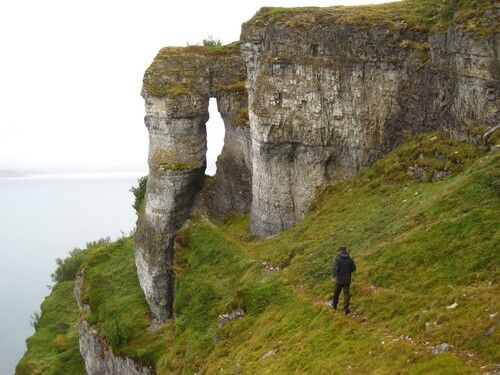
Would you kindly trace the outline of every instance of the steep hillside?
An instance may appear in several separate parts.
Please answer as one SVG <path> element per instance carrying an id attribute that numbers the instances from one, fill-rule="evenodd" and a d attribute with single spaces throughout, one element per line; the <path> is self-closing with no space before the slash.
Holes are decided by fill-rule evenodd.
<path id="1" fill-rule="evenodd" d="M 69 374 L 85 374 L 84 364 L 79 352 L 78 341 L 78 331 L 77 326 L 78 308 L 73 296 L 74 281 L 64 281 L 53 288 L 51 293 L 42 304 L 40 318 L 34 322 L 35 334 L 27 340 L 27 351 L 16 367 L 16 373 L 21 375 L 38 374 L 60 375 Z"/>
<path id="2" fill-rule="evenodd" d="M 259 239 L 247 234 L 249 218 L 245 216 L 232 217 L 224 225 L 216 225 L 207 217 L 196 217 L 177 236 L 175 246 L 177 290 L 174 309 L 176 319 L 158 327 L 150 327 L 150 313 L 138 283 L 134 262 L 133 239 L 95 246 L 85 251 L 81 269 L 84 275 L 82 301 L 89 304 L 92 312 L 81 316 L 93 325 L 111 345 L 114 352 L 133 358 L 143 365 L 155 367 L 158 374 L 192 373 L 219 374 L 323 373 L 418 374 L 428 372 L 445 374 L 493 372 L 499 360 L 500 345 L 498 332 L 500 240 L 500 157 L 497 151 L 482 151 L 476 146 L 435 133 L 411 139 L 358 176 L 341 183 L 327 187 L 320 193 L 303 221 L 294 227 L 268 239 Z M 74 307 L 69 311 L 55 307 L 62 298 L 73 304 L 67 281 L 56 286 L 45 302 L 35 335 L 28 340 L 28 351 L 18 366 L 17 374 L 46 373 L 66 373 L 65 363 L 79 363 L 73 327 L 62 333 L 67 344 L 58 354 L 54 341 L 56 322 L 74 323 Z M 330 266 L 337 247 L 347 245 L 358 265 L 352 289 L 353 314 L 347 317 L 327 306 L 331 293 Z M 433 356 L 433 347 L 443 343 L 452 345 L 448 351 Z"/>

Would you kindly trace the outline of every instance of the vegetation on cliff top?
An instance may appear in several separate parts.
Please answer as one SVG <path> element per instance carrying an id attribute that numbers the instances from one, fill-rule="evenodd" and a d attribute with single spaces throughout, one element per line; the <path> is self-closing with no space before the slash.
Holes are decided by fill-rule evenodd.
<path id="1" fill-rule="evenodd" d="M 174 97 L 181 95 L 193 95 L 199 88 L 197 78 L 206 73 L 204 69 L 208 67 L 210 63 L 215 61 L 220 62 L 229 57 L 235 57 L 240 58 L 240 46 L 239 42 L 233 42 L 226 45 L 221 45 L 215 40 L 207 40 L 206 45 L 189 45 L 185 47 L 166 47 L 161 49 L 145 73 L 143 84 L 143 89 L 145 93 L 152 96 L 161 97 L 165 96 Z M 245 74 L 243 68 L 241 74 L 239 73 L 224 84 L 228 85 L 235 84 L 243 80 L 244 82 Z M 220 87 L 220 91 L 224 91 L 224 87 Z M 228 70 L 232 69 L 228 64 Z M 243 61 L 240 66 L 243 67 Z"/>
<path id="2" fill-rule="evenodd" d="M 378 24 L 383 24 L 395 29 L 413 29 L 425 31 L 443 30 L 451 24 L 455 24 L 468 31 L 486 34 L 495 32 L 499 30 L 499 24 L 496 14 L 495 1 L 491 0 L 404 0 L 384 4 L 357 6 L 307 7 L 288 8 L 278 7 L 264 7 L 259 10 L 254 17 L 247 22 L 248 24 L 271 21 L 277 23 L 283 23 L 292 27 L 300 27 L 307 23 L 332 24 L 350 24 L 362 27 L 368 27 Z"/>

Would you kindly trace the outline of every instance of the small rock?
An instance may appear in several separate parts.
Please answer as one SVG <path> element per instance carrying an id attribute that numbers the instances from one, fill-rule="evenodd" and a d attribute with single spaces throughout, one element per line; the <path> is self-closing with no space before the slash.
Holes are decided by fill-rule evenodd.
<path id="1" fill-rule="evenodd" d="M 439 354 L 450 350 L 452 346 L 450 344 L 446 343 L 442 343 L 432 348 L 432 353 L 433 355 L 437 355 Z"/>
<path id="2" fill-rule="evenodd" d="M 442 180 L 447 177 L 451 174 L 449 171 L 443 170 L 437 170 L 433 172 L 432 182 L 437 182 Z"/>
<path id="3" fill-rule="evenodd" d="M 487 337 L 492 335 L 493 334 L 495 330 L 495 326 L 494 325 L 490 327 L 485 331 L 484 336 L 488 336 Z"/>
<path id="4" fill-rule="evenodd" d="M 489 315 L 489 319 L 492 320 L 496 318 L 498 314 L 499 313 L 493 313 Z"/>
<path id="5" fill-rule="evenodd" d="M 437 326 L 437 322 L 426 322 L 425 325 L 425 329 L 427 330 Z"/>
<path id="6" fill-rule="evenodd" d="M 222 327 L 232 321 L 239 318 L 243 317 L 246 313 L 240 308 L 238 308 L 229 313 L 223 314 L 218 317 L 217 321 L 219 328 Z"/>
<path id="7" fill-rule="evenodd" d="M 279 271 L 280 270 L 279 267 L 275 267 L 270 264 L 266 262 L 263 262 L 262 264 L 266 273 L 268 276 L 273 274 L 274 273 Z"/>
<path id="8" fill-rule="evenodd" d="M 272 350 L 271 350 L 263 354 L 259 359 L 259 360 L 263 360 L 272 356 L 276 354 L 278 350 L 274 349 Z"/>
<path id="9" fill-rule="evenodd" d="M 455 309 L 458 305 L 457 301 L 456 303 L 455 301 L 454 303 L 448 306 L 447 305 L 447 309 Z"/>

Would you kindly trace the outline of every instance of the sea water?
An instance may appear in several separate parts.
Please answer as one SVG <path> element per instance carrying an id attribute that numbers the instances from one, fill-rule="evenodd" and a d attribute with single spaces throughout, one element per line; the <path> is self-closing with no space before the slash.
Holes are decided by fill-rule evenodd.
<path id="1" fill-rule="evenodd" d="M 26 350 L 25 339 L 35 332 L 30 324 L 30 317 L 39 307 L 44 298 L 50 291 L 48 287 L 51 283 L 50 275 L 56 268 L 55 258 L 65 257 L 74 247 L 84 248 L 86 243 L 109 236 L 113 239 L 130 232 L 134 228 L 136 217 L 132 207 L 133 197 L 129 190 L 131 186 L 136 185 L 139 173 L 116 175 L 67 175 L 37 176 L 17 178 L 0 178 L 0 374 L 13 374 L 15 366 Z"/>

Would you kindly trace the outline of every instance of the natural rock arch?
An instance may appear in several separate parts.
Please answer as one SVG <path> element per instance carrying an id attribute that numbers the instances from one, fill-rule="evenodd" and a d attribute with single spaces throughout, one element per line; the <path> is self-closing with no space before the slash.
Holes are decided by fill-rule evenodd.
<path id="1" fill-rule="evenodd" d="M 238 43 L 223 47 L 163 48 L 145 74 L 143 94 L 146 102 L 146 124 L 150 132 L 149 175 L 144 211 L 139 221 L 136 243 L 136 261 L 140 282 L 155 318 L 163 320 L 172 315 L 174 276 L 172 270 L 174 235 L 188 218 L 195 201 L 219 219 L 231 212 L 251 212 L 250 231 L 260 236 L 272 235 L 293 225 L 303 218 L 318 188 L 354 175 L 401 142 L 406 135 L 432 131 L 446 131 L 456 137 L 475 140 L 499 122 L 498 36 L 492 33 L 482 36 L 452 25 L 445 30 L 394 30 L 389 25 L 377 24 L 366 30 L 348 19 L 339 22 L 336 12 L 275 13 L 264 7 L 253 19 L 243 24 L 241 36 L 241 56 Z M 205 124 L 208 117 L 207 106 L 210 97 L 215 97 L 226 128 L 224 148 L 218 160 L 217 174 L 204 189 L 205 150 Z"/>
<path id="2" fill-rule="evenodd" d="M 155 319 L 162 321 L 172 317 L 175 276 L 172 267 L 174 256 L 173 242 L 176 234 L 189 217 L 196 201 L 217 218 L 223 218 L 233 212 L 249 212 L 251 199 L 251 177 L 250 144 L 245 83 L 246 73 L 244 63 L 240 56 L 238 43 L 227 46 L 211 48 L 194 46 L 182 48 L 169 47 L 161 50 L 145 74 L 142 94 L 146 104 L 145 122 L 149 132 L 149 173 L 144 206 L 139 218 L 136 239 L 136 264 L 140 283 Z M 223 149 L 217 161 L 217 174 L 206 184 L 206 123 L 208 119 L 208 106 L 210 97 L 215 97 L 225 128 L 225 136 Z"/>

